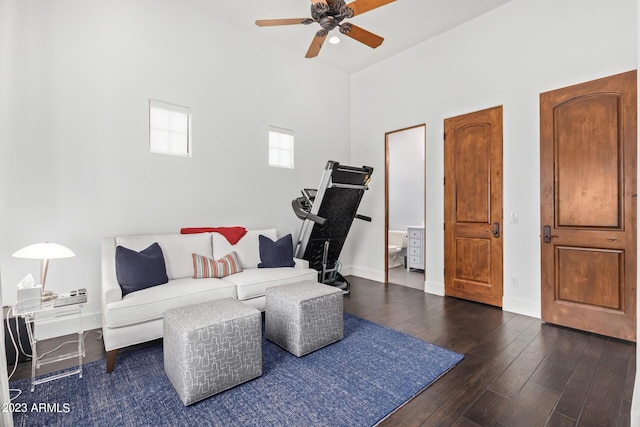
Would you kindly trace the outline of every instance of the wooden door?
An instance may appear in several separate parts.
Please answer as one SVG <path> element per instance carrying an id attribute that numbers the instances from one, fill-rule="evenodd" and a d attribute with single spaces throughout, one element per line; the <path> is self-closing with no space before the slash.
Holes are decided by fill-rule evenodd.
<path id="1" fill-rule="evenodd" d="M 451 118 L 445 120 L 445 292 L 448 295 L 502 307 L 503 283 L 502 189 L 502 106 Z"/>
<path id="2" fill-rule="evenodd" d="M 636 129 L 636 71 L 605 78 L 540 94 L 541 170 L 541 233 L 542 321 L 632 341 L 636 339 Z"/>

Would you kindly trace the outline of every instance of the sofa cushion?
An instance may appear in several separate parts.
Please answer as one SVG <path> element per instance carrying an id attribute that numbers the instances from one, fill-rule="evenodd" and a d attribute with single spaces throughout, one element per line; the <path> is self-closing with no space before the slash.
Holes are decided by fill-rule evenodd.
<path id="1" fill-rule="evenodd" d="M 265 269 L 263 268 L 251 268 L 245 269 L 240 273 L 228 276 L 221 280 L 227 281 L 237 286 L 238 300 L 245 300 L 264 296 L 266 288 L 307 280 L 318 281 L 318 271 L 311 269 L 286 267 Z"/>
<path id="2" fill-rule="evenodd" d="M 211 236 L 213 247 L 213 259 L 219 259 L 233 251 L 237 254 L 241 269 L 252 268 L 256 268 L 260 262 L 259 245 L 259 235 L 263 235 L 273 240 L 277 240 L 277 232 L 275 228 L 271 229 L 255 230 L 248 230 L 246 234 L 234 245 L 230 244 L 225 237 L 218 233 L 212 233 Z"/>
<path id="3" fill-rule="evenodd" d="M 192 253 L 194 269 L 193 279 L 212 278 L 220 278 L 237 273 L 242 271 L 237 260 L 237 256 L 235 252 L 231 252 L 219 260 L 215 260 L 198 254 Z"/>
<path id="4" fill-rule="evenodd" d="M 293 259 L 293 243 L 291 233 L 275 241 L 263 235 L 259 235 L 259 250 L 261 262 L 258 264 L 258 268 L 294 267 L 295 263 Z"/>
<path id="5" fill-rule="evenodd" d="M 121 300 L 107 304 L 103 309 L 103 326 L 113 328 L 131 325 L 162 318 L 165 311 L 175 308 L 217 299 L 230 297 L 237 298 L 236 285 L 218 278 L 202 279 L 198 280 L 190 278 L 184 278 L 169 281 L 168 283 L 129 294 Z"/>
<path id="6" fill-rule="evenodd" d="M 193 275 L 193 266 L 192 253 L 197 253 L 209 257 L 213 256 L 211 244 L 211 234 L 183 234 L 161 235 L 121 236 L 116 238 L 116 244 L 138 251 L 147 247 L 151 244 L 155 242 L 159 244 L 164 254 L 167 275 L 170 280 L 180 278 L 191 278 Z M 224 255 L 232 251 L 228 251 L 223 254 Z"/>
<path id="7" fill-rule="evenodd" d="M 117 246 L 115 254 L 115 263 L 117 280 L 122 290 L 123 297 L 127 294 L 168 282 L 164 258 L 162 250 L 158 243 L 154 243 L 139 252 L 122 246 Z"/>

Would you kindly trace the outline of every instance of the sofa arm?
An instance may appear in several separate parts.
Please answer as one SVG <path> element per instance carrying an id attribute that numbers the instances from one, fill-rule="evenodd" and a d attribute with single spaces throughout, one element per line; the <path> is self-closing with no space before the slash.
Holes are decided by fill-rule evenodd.
<path id="1" fill-rule="evenodd" d="M 115 265 L 115 259 L 116 243 L 115 238 L 105 238 L 102 240 L 101 253 L 101 291 L 103 312 L 106 305 L 110 303 L 122 300 L 122 291 L 117 281 Z"/>
<path id="2" fill-rule="evenodd" d="M 309 263 L 307 260 L 299 259 L 294 257 L 294 261 L 295 263 L 294 268 L 303 268 L 308 269 L 309 267 Z"/>

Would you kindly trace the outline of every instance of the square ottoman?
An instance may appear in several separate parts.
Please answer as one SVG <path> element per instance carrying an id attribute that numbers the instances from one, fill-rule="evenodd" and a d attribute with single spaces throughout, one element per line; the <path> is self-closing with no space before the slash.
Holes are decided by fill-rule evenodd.
<path id="1" fill-rule="evenodd" d="M 185 406 L 201 400 L 262 375 L 262 339 L 261 332 L 262 316 L 259 310 L 231 298 L 226 298 L 169 310 L 164 313 L 163 331 L 164 369 L 166 374 Z"/>
<path id="2" fill-rule="evenodd" d="M 311 281 L 305 281 L 273 287 L 266 290 L 265 327 L 265 337 L 298 357 L 302 356 L 342 339 L 343 335 L 343 294 L 341 289 Z"/>

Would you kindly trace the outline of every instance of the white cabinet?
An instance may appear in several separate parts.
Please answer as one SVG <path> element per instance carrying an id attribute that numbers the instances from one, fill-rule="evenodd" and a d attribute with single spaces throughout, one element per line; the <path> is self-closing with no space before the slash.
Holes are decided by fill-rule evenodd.
<path id="1" fill-rule="evenodd" d="M 409 226 L 407 229 L 408 237 L 407 260 L 407 270 L 416 269 L 424 270 L 424 226 Z"/>

